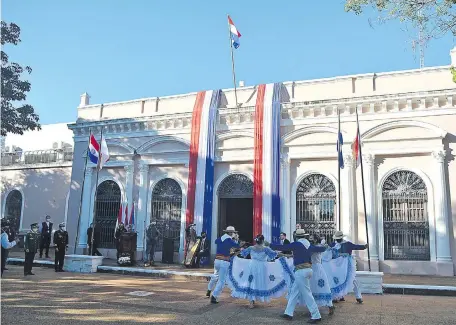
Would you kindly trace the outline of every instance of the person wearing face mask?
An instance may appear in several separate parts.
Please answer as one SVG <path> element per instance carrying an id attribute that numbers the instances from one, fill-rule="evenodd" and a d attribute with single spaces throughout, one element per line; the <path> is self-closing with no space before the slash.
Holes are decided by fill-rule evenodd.
<path id="1" fill-rule="evenodd" d="M 152 221 L 150 225 L 148 227 L 146 231 L 146 255 L 145 259 L 146 259 L 145 267 L 152 266 L 154 265 L 154 262 L 155 248 L 158 242 L 159 238 L 159 233 L 157 229 L 156 221 Z"/>
<path id="2" fill-rule="evenodd" d="M 31 226 L 31 230 L 26 234 L 24 242 L 25 257 L 24 266 L 24 276 L 31 275 L 35 275 L 32 273 L 32 269 L 34 258 L 37 252 L 40 245 L 40 241 L 41 237 L 39 230 L 38 223 L 32 223 Z"/>
<path id="3" fill-rule="evenodd" d="M 207 241 L 207 235 L 205 231 L 201 232 L 200 238 L 199 236 L 200 242 L 199 250 L 196 262 L 196 267 L 199 268 L 201 259 L 204 258 L 209 258 L 210 250 L 210 243 L 208 239 Z"/>
<path id="4" fill-rule="evenodd" d="M 42 222 L 40 232 L 41 232 L 40 253 L 40 258 L 42 258 L 44 247 L 45 249 L 45 257 L 49 259 L 49 250 L 51 239 L 53 224 L 51 221 L 51 218 L 48 214 L 46 217 L 46 221 Z"/>
<path id="5" fill-rule="evenodd" d="M 53 239 L 55 246 L 55 272 L 64 272 L 63 268 L 64 264 L 64 259 L 66 251 L 68 244 L 68 233 L 65 228 L 65 223 L 60 223 L 59 226 L 59 230 L 58 230 L 54 233 L 54 237 Z"/>

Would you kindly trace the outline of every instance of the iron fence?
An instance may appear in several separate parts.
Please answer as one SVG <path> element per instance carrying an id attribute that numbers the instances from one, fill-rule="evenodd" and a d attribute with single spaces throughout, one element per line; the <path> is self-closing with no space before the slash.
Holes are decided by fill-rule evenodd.
<path id="1" fill-rule="evenodd" d="M 96 226 L 99 230 L 99 248 L 109 248 L 111 249 L 116 247 L 114 237 L 116 224 L 121 202 L 121 192 L 119 186 L 114 181 L 108 180 L 103 182 L 98 186 L 95 210 L 95 218 Z"/>
<path id="2" fill-rule="evenodd" d="M 174 239 L 174 251 L 179 252 L 180 240 L 181 217 L 182 205 L 182 192 L 178 183 L 172 179 L 167 178 L 158 182 L 154 188 L 152 193 L 151 216 L 151 222 L 155 221 L 157 229 L 159 233 L 159 239 L 156 248 L 157 251 L 162 251 L 163 247 L 163 237 Z"/>
<path id="3" fill-rule="evenodd" d="M 327 241 L 328 243 L 332 241 L 332 237 L 336 229 L 335 215 L 336 197 L 336 193 L 334 185 L 326 176 L 319 174 L 312 174 L 303 179 L 297 189 L 296 204 L 296 222 L 300 224 L 303 229 L 310 234 L 316 234 Z"/>
<path id="4" fill-rule="evenodd" d="M 421 178 L 412 172 L 406 171 L 398 171 L 390 176 L 385 182 L 382 189 L 382 199 L 384 243 L 384 257 L 388 260 L 430 260 L 429 226 L 427 204 L 427 190 L 425 185 Z"/>
<path id="5" fill-rule="evenodd" d="M 19 230 L 20 226 L 20 221 L 22 206 L 22 200 L 23 200 L 21 192 L 17 190 L 12 190 L 8 195 L 5 202 L 5 218 L 9 220 L 10 224 L 10 227 L 17 231 Z"/>
<path id="6" fill-rule="evenodd" d="M 37 164 L 50 163 L 57 162 L 58 156 L 58 154 L 56 150 L 44 150 L 42 151 L 29 151 L 24 153 L 24 163 L 27 164 Z"/>

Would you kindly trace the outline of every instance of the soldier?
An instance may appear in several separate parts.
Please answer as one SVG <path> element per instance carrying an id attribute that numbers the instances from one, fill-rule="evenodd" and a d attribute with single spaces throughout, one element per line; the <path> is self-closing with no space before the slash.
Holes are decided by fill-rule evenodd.
<path id="1" fill-rule="evenodd" d="M 31 272 L 35 255 L 37 252 L 40 245 L 40 237 L 38 223 L 32 223 L 31 226 L 31 231 L 28 232 L 25 237 L 24 247 L 25 251 L 24 274 L 24 276 L 31 275 L 35 274 Z"/>
<path id="2" fill-rule="evenodd" d="M 127 231 L 123 223 L 121 221 L 118 226 L 115 232 L 115 236 L 114 236 L 116 243 L 117 256 L 117 260 L 119 260 L 121 252 L 121 237 L 123 233 L 127 232 Z"/>
<path id="3" fill-rule="evenodd" d="M 46 248 L 45 257 L 49 259 L 49 248 L 51 240 L 51 236 L 52 232 L 53 224 L 51 221 L 51 217 L 48 215 L 46 215 L 46 221 L 42 222 L 40 231 L 41 233 L 40 254 L 40 258 L 42 258 L 44 248 Z"/>
<path id="4" fill-rule="evenodd" d="M 64 262 L 65 253 L 68 245 L 68 233 L 65 229 L 65 223 L 60 223 L 59 226 L 59 230 L 58 230 L 54 233 L 54 237 L 53 239 L 55 246 L 56 244 L 55 251 L 55 272 L 64 272 L 63 268 Z"/>

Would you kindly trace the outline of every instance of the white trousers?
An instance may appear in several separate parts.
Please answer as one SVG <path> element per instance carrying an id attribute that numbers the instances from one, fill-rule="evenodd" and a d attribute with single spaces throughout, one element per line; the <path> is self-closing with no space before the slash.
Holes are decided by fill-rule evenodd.
<path id="1" fill-rule="evenodd" d="M 301 296 L 304 300 L 311 314 L 311 319 L 320 319 L 321 317 L 319 312 L 318 307 L 313 297 L 310 287 L 310 279 L 313 273 L 312 269 L 309 268 L 305 269 L 301 269 L 294 272 L 295 280 L 290 291 L 288 302 L 285 312 L 288 316 L 293 316 L 294 310 Z"/>
<path id="2" fill-rule="evenodd" d="M 208 288 L 208 290 L 212 290 L 215 284 L 215 288 L 212 293 L 212 296 L 216 298 L 217 299 L 225 286 L 226 281 L 226 277 L 228 273 L 230 262 L 216 259 L 214 262 L 214 276 L 209 283 Z"/>
<path id="3" fill-rule="evenodd" d="M 362 299 L 361 290 L 360 291 L 360 286 L 355 276 L 353 283 L 353 289 L 356 299 Z"/>

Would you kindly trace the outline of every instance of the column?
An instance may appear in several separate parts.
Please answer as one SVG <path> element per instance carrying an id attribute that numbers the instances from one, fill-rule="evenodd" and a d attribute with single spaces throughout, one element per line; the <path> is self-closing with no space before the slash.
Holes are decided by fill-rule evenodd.
<path id="1" fill-rule="evenodd" d="M 437 262 L 452 262 L 450 251 L 450 242 L 448 224 L 448 217 L 449 213 L 448 208 L 448 198 L 446 186 L 446 173 L 445 169 L 446 157 L 446 150 L 436 150 L 432 154 L 436 162 L 437 174 L 435 180 L 436 185 L 435 188 L 435 200 L 434 198 L 436 215 L 435 214 L 436 226 Z"/>
<path id="2" fill-rule="evenodd" d="M 138 252 L 144 248 L 144 239 L 145 227 L 147 224 L 147 203 L 148 185 L 148 181 L 149 165 L 141 162 L 139 166 L 140 176 L 138 205 L 137 209 L 138 213 L 137 218 L 137 227 L 136 227 L 138 234 L 138 239 L 137 244 Z"/>
<path id="3" fill-rule="evenodd" d="M 286 233 L 288 239 L 290 239 L 292 235 L 291 228 L 291 217 L 290 208 L 291 204 L 290 185 L 290 162 L 288 156 L 284 155 L 281 160 L 281 227 L 281 231 Z"/>
<path id="4" fill-rule="evenodd" d="M 371 263 L 371 271 L 379 271 L 379 267 L 378 238 L 377 220 L 376 203 L 376 190 L 375 167 L 375 155 L 367 154 L 363 155 L 364 181 L 365 189 L 366 211 L 365 216 L 368 227 L 369 242 L 369 246 Z"/>
<path id="5" fill-rule="evenodd" d="M 90 209 L 91 200 L 95 198 L 91 198 L 92 192 L 92 182 L 93 168 L 87 167 L 85 172 L 84 179 L 84 185 L 82 189 L 83 192 L 82 197 L 80 218 L 79 231 L 79 236 L 77 246 L 79 248 L 87 248 L 87 230 L 89 226 L 89 219 L 92 213 Z"/>
<path id="6" fill-rule="evenodd" d="M 340 228 L 349 240 L 353 241 L 356 239 L 355 228 L 354 197 L 355 199 L 354 183 L 353 162 L 353 158 L 351 154 L 347 155 L 344 155 L 344 168 L 341 174 L 341 206 L 341 223 Z"/>
<path id="7" fill-rule="evenodd" d="M 130 221 L 131 215 L 131 209 L 133 202 L 133 190 L 134 178 L 133 180 L 134 172 L 134 166 L 132 165 L 128 165 L 123 167 L 126 172 L 126 200 L 128 208 L 128 217 Z"/>

